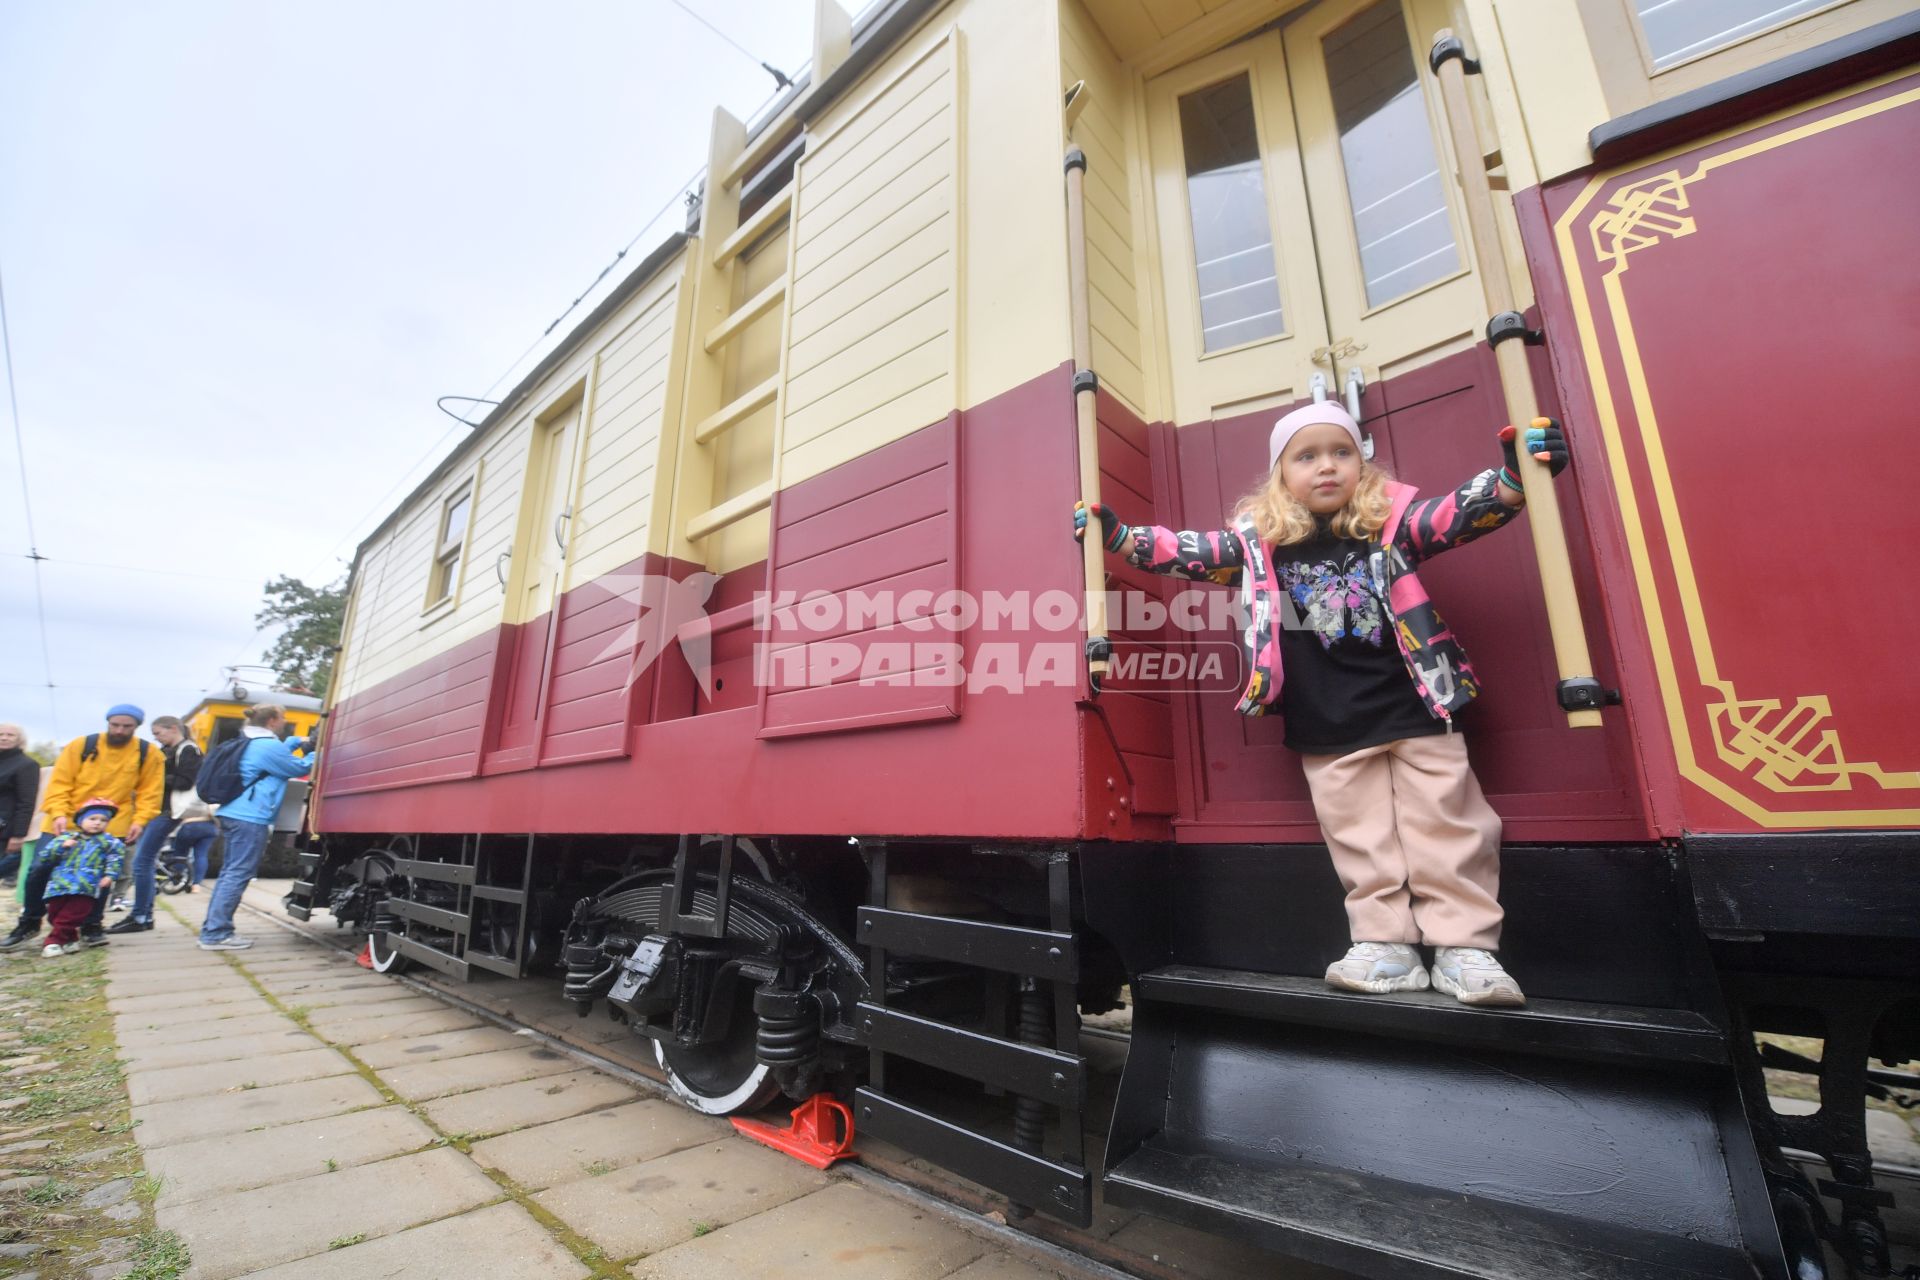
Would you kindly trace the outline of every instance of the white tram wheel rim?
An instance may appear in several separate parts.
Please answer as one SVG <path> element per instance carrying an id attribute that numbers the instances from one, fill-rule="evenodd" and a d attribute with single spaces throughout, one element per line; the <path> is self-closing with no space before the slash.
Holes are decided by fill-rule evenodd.
<path id="1" fill-rule="evenodd" d="M 666 1074 L 669 1086 L 678 1097 L 696 1110 L 709 1115 L 728 1115 L 740 1109 L 760 1090 L 768 1076 L 770 1069 L 766 1064 L 757 1063 L 739 1086 L 725 1095 L 713 1096 L 702 1094 L 690 1088 L 668 1062 L 663 1044 L 657 1040 L 653 1042 L 656 1062 Z"/>
<path id="2" fill-rule="evenodd" d="M 383 958 L 379 941 L 382 930 L 373 930 L 368 935 L 367 942 L 369 961 L 374 972 L 385 973 L 394 971 L 401 963 L 403 958 L 398 947 L 388 947 Z"/>

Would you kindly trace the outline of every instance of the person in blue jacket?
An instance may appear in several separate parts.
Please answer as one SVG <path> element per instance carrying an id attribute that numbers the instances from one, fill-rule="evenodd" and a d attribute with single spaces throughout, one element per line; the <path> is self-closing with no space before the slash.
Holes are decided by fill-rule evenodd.
<path id="1" fill-rule="evenodd" d="M 288 779 L 306 776 L 314 766 L 314 758 L 297 756 L 293 752 L 310 746 L 310 740 L 297 737 L 282 739 L 288 725 L 283 707 L 265 704 L 249 708 L 242 734 L 251 739 L 240 760 L 240 781 L 246 789 L 235 800 L 220 806 L 215 816 L 225 843 L 223 861 L 198 941 L 202 950 L 241 950 L 253 944 L 234 931 L 233 916 L 266 848 Z"/>

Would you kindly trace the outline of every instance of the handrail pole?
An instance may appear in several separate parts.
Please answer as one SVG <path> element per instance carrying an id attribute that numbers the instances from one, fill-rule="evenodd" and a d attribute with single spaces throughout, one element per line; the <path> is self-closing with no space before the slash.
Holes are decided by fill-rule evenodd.
<path id="1" fill-rule="evenodd" d="M 1086 246 L 1084 177 L 1087 160 L 1081 149 L 1074 145 L 1066 152 L 1065 169 L 1073 379 L 1076 415 L 1079 498 L 1090 506 L 1100 500 L 1100 482 L 1097 425 L 1097 379 L 1092 370 L 1089 286 Z M 1109 666 L 1110 648 L 1105 590 L 1104 539 L 1092 515 L 1082 542 L 1086 608 L 1086 653 L 1090 694 L 1097 696 Z"/>
<path id="2" fill-rule="evenodd" d="M 1498 229 L 1485 157 L 1464 76 L 1480 69 L 1451 30 L 1440 30 L 1428 62 L 1439 82 L 1469 228 L 1490 319 L 1488 326 L 1509 419 L 1523 433 L 1539 410 L 1525 348 L 1538 337 L 1527 333 L 1515 310 L 1515 295 Z M 1517 452 L 1559 681 L 1558 699 L 1571 727 L 1598 727 L 1602 723 L 1600 711 L 1606 696 L 1593 674 L 1562 518 L 1549 469 L 1522 446 Z"/>

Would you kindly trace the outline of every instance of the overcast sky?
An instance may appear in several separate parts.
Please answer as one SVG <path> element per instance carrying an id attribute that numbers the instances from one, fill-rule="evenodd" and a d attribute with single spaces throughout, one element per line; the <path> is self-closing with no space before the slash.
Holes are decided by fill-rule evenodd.
<path id="1" fill-rule="evenodd" d="M 440 394 L 481 395 L 703 162 L 714 104 L 744 116 L 769 96 L 772 77 L 665 0 L 402 0 L 311 3 L 0 0 L 0 261 L 52 662 L 48 691 L 14 441 L 0 442 L 0 719 L 22 722 L 36 741 L 97 730 L 110 703 L 133 700 L 152 714 L 185 712 L 228 664 L 258 662 L 269 641 L 253 624 L 266 579 L 284 572 L 319 584 L 342 575 L 355 546 L 450 447 L 461 429 L 434 408 Z M 790 74 L 810 56 L 812 0 L 688 0 L 719 29 Z M 633 263 L 677 225 L 677 208 L 634 245 Z M 545 349 L 516 365 L 504 391 Z"/>

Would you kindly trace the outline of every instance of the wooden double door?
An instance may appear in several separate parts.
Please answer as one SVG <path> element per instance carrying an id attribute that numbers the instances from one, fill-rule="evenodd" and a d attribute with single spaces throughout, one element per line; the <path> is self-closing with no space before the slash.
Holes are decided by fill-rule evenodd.
<path id="1" fill-rule="evenodd" d="M 1148 82 L 1148 115 L 1175 430 L 1163 433 L 1156 464 L 1173 476 L 1172 507 L 1158 518 L 1185 527 L 1218 527 L 1225 512 L 1267 472 L 1267 434 L 1280 411 L 1323 395 L 1356 406 L 1376 461 L 1427 495 L 1447 491 L 1497 460 L 1505 409 L 1492 356 L 1480 335 L 1487 318 L 1426 51 L 1446 19 L 1443 4 L 1426 0 L 1324 0 L 1261 32 Z M 1510 839 L 1633 839 L 1646 832 L 1631 738 L 1618 711 L 1598 730 L 1570 730 L 1554 699 L 1556 677 L 1536 563 L 1523 517 L 1493 537 L 1424 565 L 1421 578 L 1470 653 L 1486 692 L 1462 718 L 1483 785 L 1507 820 Z M 1318 830 L 1298 763 L 1283 743 L 1283 720 L 1235 715 L 1230 698 L 1211 693 L 1178 699 L 1174 734 L 1183 841 L 1317 841 Z M 1601 616 L 1580 496 L 1564 480 L 1560 492 L 1588 619 Z M 1593 625 L 1588 636 L 1603 681 L 1618 684 L 1607 636 Z M 1543 359 L 1535 379 L 1551 412 L 1552 382 Z"/>
<path id="2" fill-rule="evenodd" d="M 1174 421 L 1184 426 L 1315 396 L 1343 397 L 1356 377 L 1369 385 L 1408 366 L 1469 344 L 1484 318 L 1439 111 L 1423 61 L 1433 31 L 1445 25 L 1443 5 L 1425 0 L 1328 0 L 1262 32 L 1151 80 L 1148 86 L 1149 141 L 1166 311 Z"/>

